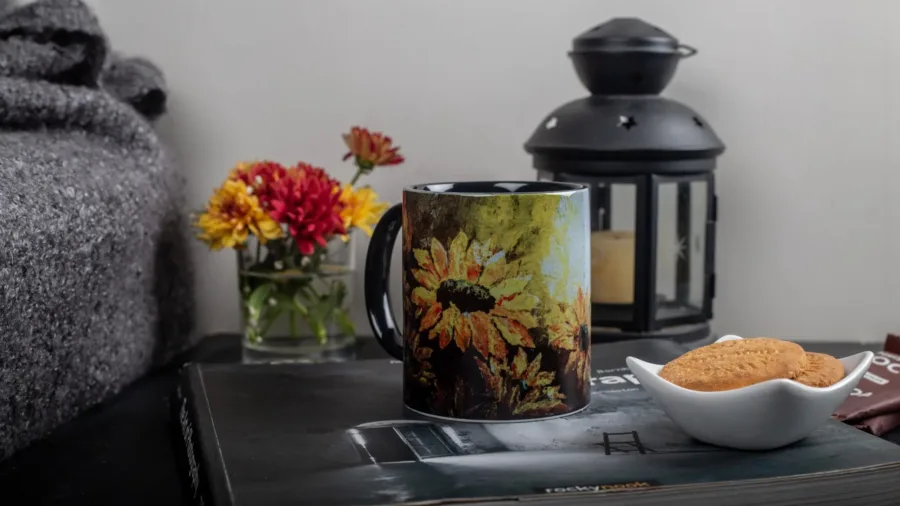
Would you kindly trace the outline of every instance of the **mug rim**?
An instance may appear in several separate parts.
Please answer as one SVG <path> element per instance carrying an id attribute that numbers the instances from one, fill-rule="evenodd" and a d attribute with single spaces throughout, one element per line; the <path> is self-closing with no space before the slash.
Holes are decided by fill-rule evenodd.
<path id="1" fill-rule="evenodd" d="M 589 187 L 585 184 L 570 182 L 553 181 L 519 180 L 462 180 L 460 181 L 451 181 L 424 183 L 407 186 L 403 188 L 403 192 L 439 195 L 480 196 L 515 195 L 565 195 L 580 191 L 587 191 Z M 525 191 L 521 192 L 515 191 L 465 191 L 457 190 L 441 191 L 430 189 L 428 187 L 439 187 L 443 186 L 451 188 L 456 185 L 483 185 L 487 186 L 512 185 L 534 185 L 532 184 L 548 185 L 556 189 Z"/>

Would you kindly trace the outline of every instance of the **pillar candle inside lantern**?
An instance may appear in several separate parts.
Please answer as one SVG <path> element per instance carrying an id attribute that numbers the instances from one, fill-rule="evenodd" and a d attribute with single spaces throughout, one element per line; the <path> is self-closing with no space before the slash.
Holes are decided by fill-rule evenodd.
<path id="1" fill-rule="evenodd" d="M 591 301 L 595 303 L 626 304 L 633 304 L 635 263 L 635 236 L 633 231 L 625 231 L 606 230 L 592 232 L 591 239 Z"/>

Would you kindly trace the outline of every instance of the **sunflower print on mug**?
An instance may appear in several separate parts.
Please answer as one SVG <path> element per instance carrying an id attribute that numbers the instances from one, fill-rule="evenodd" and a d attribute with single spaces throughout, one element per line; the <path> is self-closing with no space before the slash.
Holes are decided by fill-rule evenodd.
<path id="1" fill-rule="evenodd" d="M 411 408 L 423 413 L 466 420 L 504 420 L 531 419 L 570 413 L 586 406 L 590 398 L 590 302 L 586 288 L 590 286 L 588 225 L 586 221 L 587 198 L 565 200 L 558 195 L 492 196 L 481 198 L 405 193 L 403 213 L 404 309 L 405 364 L 404 401 Z"/>
<path id="2" fill-rule="evenodd" d="M 419 266 L 411 272 L 420 285 L 412 291 L 411 300 L 422 315 L 419 326 L 419 332 L 426 332 L 429 339 L 438 339 L 438 345 L 442 349 L 453 343 L 464 353 L 471 344 L 483 357 L 507 355 L 507 344 L 534 348 L 535 344 L 528 331 L 538 325 L 531 311 L 538 305 L 539 297 L 523 291 L 531 279 L 530 275 L 518 275 L 518 262 L 507 262 L 504 251 L 492 247 L 490 240 L 485 245 L 469 239 L 465 232 L 460 231 L 452 241 L 448 252 L 437 239 L 432 238 L 430 250 L 414 249 L 413 254 Z"/>

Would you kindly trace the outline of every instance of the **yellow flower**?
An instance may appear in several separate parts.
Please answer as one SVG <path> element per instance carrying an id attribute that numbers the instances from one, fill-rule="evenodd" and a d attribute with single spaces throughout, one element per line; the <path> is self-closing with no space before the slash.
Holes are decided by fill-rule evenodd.
<path id="1" fill-rule="evenodd" d="M 238 179 L 241 174 L 248 173 L 253 167 L 257 162 L 246 162 L 242 161 L 237 163 L 229 172 L 228 179 Z"/>
<path id="2" fill-rule="evenodd" d="M 423 315 L 420 322 L 419 332 L 429 330 L 428 339 L 439 337 L 439 345 L 442 350 L 452 341 L 464 352 L 471 344 L 485 359 L 491 355 L 502 357 L 507 353 L 507 344 L 532 348 L 536 345 L 528 331 L 538 325 L 532 311 L 538 306 L 539 298 L 524 289 L 532 277 L 519 272 L 519 261 L 508 262 L 503 251 L 497 251 L 489 241 L 483 244 L 470 240 L 464 232 L 460 232 L 450 243 L 449 253 L 437 239 L 432 238 L 430 250 L 414 249 L 413 253 L 418 267 L 411 271 L 419 286 L 413 289 L 410 300 Z"/>
<path id="3" fill-rule="evenodd" d="M 238 248 L 244 245 L 250 233 L 258 237 L 261 243 L 281 237 L 282 231 L 279 225 L 262 209 L 256 196 L 249 193 L 248 188 L 241 180 L 227 180 L 210 198 L 205 212 L 200 215 L 195 225 L 203 231 L 197 237 L 208 244 L 211 249 L 218 250 L 225 248 Z"/>
<path id="4" fill-rule="evenodd" d="M 372 235 L 372 225 L 376 224 L 379 219 L 388 206 L 385 202 L 377 202 L 378 195 L 370 188 L 366 187 L 356 190 L 350 185 L 344 185 L 341 191 L 340 200 L 345 204 L 344 208 L 340 213 L 345 229 L 349 231 L 351 227 L 362 229 L 368 236 Z M 348 236 L 344 235 L 342 239 L 347 240 Z"/>

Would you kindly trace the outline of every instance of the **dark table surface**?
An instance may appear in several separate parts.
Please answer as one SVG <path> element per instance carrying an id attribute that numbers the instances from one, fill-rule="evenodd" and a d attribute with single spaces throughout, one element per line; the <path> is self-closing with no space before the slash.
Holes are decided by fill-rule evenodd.
<path id="1" fill-rule="evenodd" d="M 176 465 L 177 441 L 172 437 L 168 402 L 177 380 L 179 367 L 188 362 L 220 363 L 237 362 L 241 359 L 240 341 L 237 335 L 217 335 L 206 338 L 194 349 L 169 365 L 144 377 L 108 401 L 91 409 L 80 417 L 60 428 L 46 438 L 33 444 L 0 463 L 0 504 L 37 506 L 46 504 L 61 505 L 188 505 Z M 866 345 L 847 343 L 803 343 L 805 349 L 841 356 L 846 356 L 865 349 L 880 349 L 880 345 Z M 365 339 L 357 350 L 358 358 L 389 358 L 372 339 Z M 900 434 L 889 434 L 888 439 L 900 441 Z"/>

